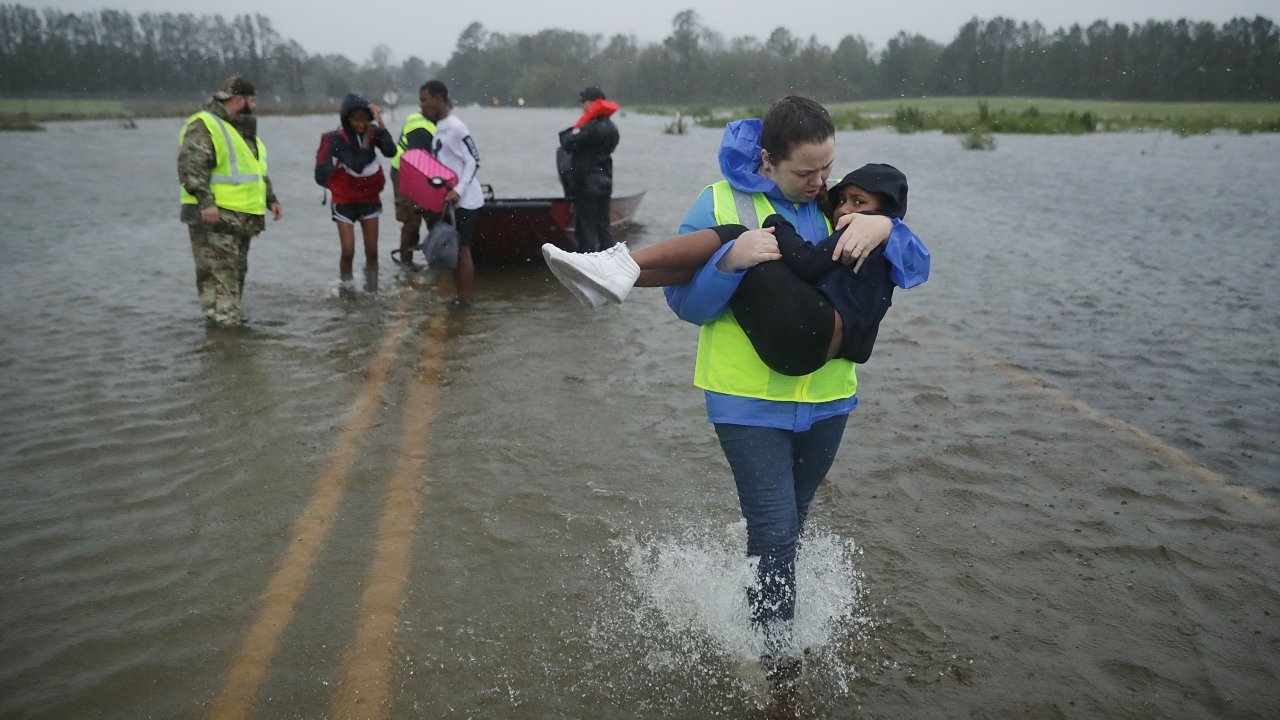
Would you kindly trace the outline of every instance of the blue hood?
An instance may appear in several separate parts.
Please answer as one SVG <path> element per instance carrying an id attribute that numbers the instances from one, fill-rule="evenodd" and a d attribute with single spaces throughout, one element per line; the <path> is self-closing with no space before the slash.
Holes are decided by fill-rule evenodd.
<path id="1" fill-rule="evenodd" d="M 726 125 L 718 157 L 721 174 L 736 189 L 747 192 L 762 192 L 773 198 L 785 200 L 776 183 L 758 174 L 761 163 L 760 137 L 763 121 L 754 117 L 731 122 Z"/>

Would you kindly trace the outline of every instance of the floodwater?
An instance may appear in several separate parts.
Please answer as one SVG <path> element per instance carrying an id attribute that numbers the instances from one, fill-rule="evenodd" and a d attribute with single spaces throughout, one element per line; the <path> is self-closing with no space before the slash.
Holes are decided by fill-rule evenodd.
<path id="1" fill-rule="evenodd" d="M 310 170 L 316 139 L 333 118 L 266 118 L 260 123 L 286 217 L 253 242 L 243 331 L 207 331 L 198 313 L 187 232 L 178 222 L 174 168 L 178 120 L 53 124 L 44 135 L 2 134 L 0 273 L 0 718 L 761 718 L 760 642 L 745 630 L 743 532 L 729 475 L 690 379 L 695 330 L 672 317 L 657 290 L 639 290 L 625 306 L 586 311 L 538 265 L 480 271 L 475 307 L 449 312 L 447 277 L 407 281 L 384 267 L 379 295 L 336 297 L 337 241 Z M 873 161 L 896 163 L 912 180 L 911 223 L 935 253 L 932 281 L 895 298 L 836 464 L 818 497 L 800 567 L 799 635 L 806 647 L 806 718 L 1244 718 L 1280 716 L 1280 446 L 1280 283 L 1276 282 L 1280 136 L 999 137 L 996 152 L 965 152 L 953 136 L 840 133 L 837 168 Z M 616 162 L 619 191 L 648 190 L 629 242 L 647 244 L 672 232 L 700 187 L 715 179 L 716 129 L 664 135 L 665 118 L 626 115 Z M 556 186 L 552 142 L 574 111 L 459 108 L 483 152 L 481 176 L 503 196 L 550 194 Z M 384 259 L 396 232 L 389 217 L 382 230 Z"/>

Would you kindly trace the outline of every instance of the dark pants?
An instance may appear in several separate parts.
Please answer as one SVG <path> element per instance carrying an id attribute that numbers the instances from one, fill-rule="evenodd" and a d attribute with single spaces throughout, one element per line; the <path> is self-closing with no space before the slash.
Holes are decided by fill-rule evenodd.
<path id="1" fill-rule="evenodd" d="M 794 274 L 784 260 L 761 263 L 747 270 L 737 290 L 729 302 L 729 307 L 762 361 L 776 372 L 791 376 L 801 376 L 816 372 L 828 361 L 827 355 L 835 330 L 835 311 L 823 293 Z"/>
<path id="2" fill-rule="evenodd" d="M 608 249 L 615 244 L 610 227 L 610 196 L 579 193 L 573 199 L 575 237 L 578 252 L 593 252 Z"/>
<path id="3" fill-rule="evenodd" d="M 798 542 L 814 495 L 832 465 L 842 438 L 848 415 L 841 415 L 815 423 L 808 431 L 796 432 L 771 428 L 716 423 L 715 429 L 735 480 L 742 514 L 747 524 L 747 555 L 758 557 L 757 586 L 749 589 L 748 594 L 752 622 L 768 632 L 777 623 L 793 620 L 795 604 L 795 561 Z"/>

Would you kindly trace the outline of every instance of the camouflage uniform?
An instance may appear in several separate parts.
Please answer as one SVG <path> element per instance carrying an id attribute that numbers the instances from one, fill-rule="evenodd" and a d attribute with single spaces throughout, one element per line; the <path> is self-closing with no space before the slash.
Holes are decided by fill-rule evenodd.
<path id="1" fill-rule="evenodd" d="M 199 202 L 195 205 L 181 204 L 180 220 L 188 226 L 196 270 L 196 281 L 202 313 L 211 322 L 226 325 L 242 324 L 241 302 L 251 238 L 265 230 L 265 216 L 244 213 L 219 208 L 219 222 L 211 226 L 201 222 L 200 209 L 216 205 L 210 185 L 211 172 L 216 163 L 213 141 L 204 122 L 193 121 L 187 128 L 178 157 L 178 174 L 181 185 Z M 256 117 L 251 114 L 230 115 L 218 99 L 210 99 L 203 109 L 224 120 L 238 131 L 256 156 Z M 277 203 L 270 179 L 266 178 L 267 208 Z"/>

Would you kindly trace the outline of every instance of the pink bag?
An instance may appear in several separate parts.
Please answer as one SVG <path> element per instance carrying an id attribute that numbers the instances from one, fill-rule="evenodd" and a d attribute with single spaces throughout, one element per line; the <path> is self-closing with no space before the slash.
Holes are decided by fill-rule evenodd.
<path id="1" fill-rule="evenodd" d="M 456 174 L 425 150 L 419 149 L 411 149 L 404 152 L 400 159 L 399 180 L 399 191 L 423 209 L 438 213 L 443 212 L 445 198 L 449 190 L 456 186 L 458 180 Z"/>

